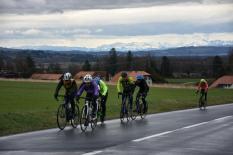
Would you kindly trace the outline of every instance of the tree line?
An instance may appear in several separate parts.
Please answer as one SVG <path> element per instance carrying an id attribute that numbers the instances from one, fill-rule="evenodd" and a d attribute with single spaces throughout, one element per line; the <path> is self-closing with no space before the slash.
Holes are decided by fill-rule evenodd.
<path id="1" fill-rule="evenodd" d="M 60 62 L 48 63 L 46 66 L 44 63 L 36 62 L 37 57 L 33 57 L 28 54 L 26 55 L 19 55 L 14 58 L 3 57 L 0 52 L 0 70 L 2 71 L 6 70 L 18 73 L 22 77 L 30 77 L 32 73 L 38 72 L 41 73 L 62 73 L 66 71 L 69 71 L 74 74 L 82 70 L 89 71 L 107 71 L 110 75 L 114 75 L 120 71 L 125 71 L 142 70 L 147 72 L 151 74 L 153 81 L 158 82 L 166 82 L 164 78 L 171 78 L 178 74 L 180 77 L 185 76 L 192 76 L 190 75 L 205 77 L 212 77 L 216 78 L 225 74 L 233 74 L 233 49 L 230 50 L 228 56 L 202 57 L 169 57 L 165 56 L 161 57 L 155 57 L 150 55 L 149 53 L 145 56 L 134 56 L 132 51 L 128 51 L 126 55 L 119 54 L 113 47 L 108 53 L 108 54 L 100 57 L 96 57 L 95 61 L 92 58 L 91 60 L 87 59 L 82 63 L 71 63 L 66 67 L 61 67 Z"/>

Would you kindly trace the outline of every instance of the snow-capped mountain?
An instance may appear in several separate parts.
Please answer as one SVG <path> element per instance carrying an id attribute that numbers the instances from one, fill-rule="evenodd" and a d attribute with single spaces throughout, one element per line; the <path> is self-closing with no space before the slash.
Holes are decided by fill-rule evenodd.
<path id="1" fill-rule="evenodd" d="M 99 51 L 108 51 L 112 48 L 114 48 L 118 51 L 130 51 L 128 50 L 135 51 L 146 51 L 157 50 L 161 50 L 173 48 L 184 47 L 189 47 L 208 46 L 233 46 L 233 41 L 222 41 L 218 40 L 210 41 L 203 40 L 199 42 L 183 43 L 179 43 L 178 45 L 166 43 L 159 43 L 161 42 L 155 43 L 144 43 L 140 42 L 124 43 L 117 43 L 105 45 L 100 46 L 96 49 Z"/>
<path id="2" fill-rule="evenodd" d="M 198 42 L 184 43 L 173 44 L 157 42 L 147 43 L 143 42 L 139 42 L 123 43 L 119 42 L 111 44 L 102 45 L 98 47 L 94 48 L 80 47 L 57 46 L 51 46 L 47 45 L 41 46 L 30 46 L 16 47 L 19 49 L 27 49 L 40 50 L 59 51 L 78 51 L 91 52 L 104 51 L 108 51 L 113 48 L 114 48 L 118 51 L 122 51 L 123 52 L 131 50 L 132 51 L 145 51 L 158 50 L 162 50 L 174 48 L 185 47 L 190 47 L 209 46 L 214 46 L 218 47 L 225 46 L 233 46 L 233 41 L 224 41 L 218 40 L 208 41 L 203 39 Z"/>

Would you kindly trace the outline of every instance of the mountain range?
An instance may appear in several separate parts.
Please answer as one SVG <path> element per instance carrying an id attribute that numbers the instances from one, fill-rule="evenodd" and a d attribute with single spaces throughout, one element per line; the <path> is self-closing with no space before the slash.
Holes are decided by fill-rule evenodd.
<path id="1" fill-rule="evenodd" d="M 179 43 L 179 45 L 180 46 L 166 43 L 154 43 L 136 42 L 124 43 L 118 42 L 111 44 L 102 45 L 98 47 L 94 48 L 81 47 L 77 46 L 78 47 L 58 46 L 51 46 L 47 45 L 39 46 L 23 46 L 16 48 L 19 49 L 30 49 L 35 50 L 54 51 L 78 51 L 91 52 L 108 51 L 112 48 L 114 48 L 118 51 L 125 52 L 130 50 L 131 51 L 146 51 L 165 50 L 178 48 L 185 47 L 232 47 L 233 45 L 233 41 L 227 41 L 215 40 L 211 41 L 203 40 L 198 41 L 200 42 L 183 43 Z"/>

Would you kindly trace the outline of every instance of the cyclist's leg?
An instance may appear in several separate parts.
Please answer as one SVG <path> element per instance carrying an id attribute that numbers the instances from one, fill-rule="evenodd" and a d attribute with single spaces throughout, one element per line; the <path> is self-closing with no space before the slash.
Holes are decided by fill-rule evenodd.
<path id="1" fill-rule="evenodd" d="M 101 122 L 104 122 L 106 113 L 106 102 L 108 97 L 108 93 L 107 91 L 106 95 L 101 98 L 101 106 L 102 112 L 101 110 L 102 116 L 101 114 L 102 119 L 101 117 Z"/>
<path id="2" fill-rule="evenodd" d="M 207 103 L 207 92 L 205 92 L 204 96 L 205 94 L 205 100 Z"/>
<path id="3" fill-rule="evenodd" d="M 66 121 L 69 121 L 70 117 L 69 119 L 69 112 L 67 106 L 70 101 L 69 96 L 66 95 L 65 99 L 64 97 L 65 101 L 65 107 L 66 117 Z"/>
<path id="4" fill-rule="evenodd" d="M 123 93 L 122 96 L 122 110 L 121 108 L 122 113 L 125 113 L 126 111 L 125 112 L 126 108 L 125 110 L 126 99 L 127 97 L 125 93 Z"/>
<path id="5" fill-rule="evenodd" d="M 95 118 L 97 113 L 97 101 L 98 103 L 97 98 L 93 98 L 92 107 L 93 105 L 92 116 L 94 118 Z"/>
<path id="6" fill-rule="evenodd" d="M 147 94 L 143 93 L 145 94 L 142 94 L 142 101 L 144 106 L 143 113 L 146 113 L 148 109 L 146 99 Z"/>
<path id="7" fill-rule="evenodd" d="M 72 111 L 72 120 L 74 118 L 75 112 L 75 103 L 74 98 L 70 98 L 70 100 Z"/>
<path id="8" fill-rule="evenodd" d="M 129 93 L 129 98 L 130 110 L 132 110 L 133 98 L 133 97 L 132 93 Z"/>
<path id="9" fill-rule="evenodd" d="M 138 92 L 136 96 L 136 102 L 135 100 L 136 105 L 136 109 L 133 111 L 137 111 L 138 113 L 139 109 L 139 103 L 140 93 Z"/>
<path id="10" fill-rule="evenodd" d="M 203 107 L 202 103 L 203 105 L 202 101 L 203 103 L 203 97 L 205 96 L 205 92 L 202 88 L 200 98 L 201 107 L 202 105 Z"/>

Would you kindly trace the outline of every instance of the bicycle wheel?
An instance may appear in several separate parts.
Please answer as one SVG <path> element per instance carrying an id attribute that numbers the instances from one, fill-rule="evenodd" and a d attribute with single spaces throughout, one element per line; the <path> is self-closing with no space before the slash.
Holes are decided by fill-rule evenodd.
<path id="1" fill-rule="evenodd" d="M 125 121 L 124 120 L 125 115 L 124 111 L 124 107 L 123 104 L 121 105 L 120 118 L 121 122 Z"/>
<path id="2" fill-rule="evenodd" d="M 135 100 L 135 104 L 134 102 L 132 106 L 131 119 L 134 120 L 135 120 L 138 114 L 137 102 Z"/>
<path id="3" fill-rule="evenodd" d="M 207 103 L 208 102 L 203 99 L 203 107 L 205 111 L 206 109 Z"/>
<path id="4" fill-rule="evenodd" d="M 128 103 L 127 105 L 127 102 L 125 106 L 126 108 L 125 113 L 125 117 L 127 120 L 128 122 L 132 114 L 132 109 L 130 109 L 130 104 Z"/>
<path id="5" fill-rule="evenodd" d="M 101 121 L 102 115 L 102 110 L 101 105 L 98 105 L 97 118 L 97 122 L 100 121 Z"/>
<path id="6" fill-rule="evenodd" d="M 148 108 L 148 104 L 146 102 L 146 107 L 144 107 L 144 105 L 141 101 L 139 104 L 139 107 L 141 119 L 144 119 L 146 117 Z M 144 111 L 144 109 L 145 109 L 145 110 Z"/>
<path id="7" fill-rule="evenodd" d="M 91 127 L 93 131 L 97 125 L 97 118 L 93 120 L 91 120 L 90 124 L 91 122 Z"/>
<path id="8" fill-rule="evenodd" d="M 75 112 L 73 116 L 73 122 L 72 120 L 71 125 L 74 127 L 72 128 L 77 128 L 77 127 L 79 123 L 80 116 L 79 107 L 76 103 L 75 105 Z"/>
<path id="9" fill-rule="evenodd" d="M 88 110 L 86 106 L 85 105 L 82 109 L 81 113 L 80 122 L 80 126 L 82 131 L 85 132 L 89 123 L 88 112 Z"/>
<path id="10" fill-rule="evenodd" d="M 202 103 L 202 97 L 200 97 L 199 100 L 198 105 L 198 107 L 201 111 Z"/>
<path id="11" fill-rule="evenodd" d="M 66 117 L 66 110 L 64 106 L 64 104 L 60 104 L 62 105 L 59 105 L 57 112 L 57 124 L 59 129 L 63 130 L 66 126 L 67 122 Z"/>

